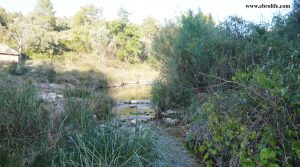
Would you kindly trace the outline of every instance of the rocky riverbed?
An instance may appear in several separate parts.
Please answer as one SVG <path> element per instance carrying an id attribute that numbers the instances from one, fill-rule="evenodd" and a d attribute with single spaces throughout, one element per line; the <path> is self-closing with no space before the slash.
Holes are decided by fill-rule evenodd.
<path id="1" fill-rule="evenodd" d="M 124 100 L 124 99 L 116 102 L 112 109 L 114 117 L 111 121 L 111 125 L 115 127 L 129 128 L 133 128 L 137 126 L 149 126 L 156 128 L 162 137 L 161 140 L 166 140 L 163 142 L 168 143 L 168 146 L 172 152 L 172 159 L 175 159 L 174 163 L 174 167 L 196 167 L 201 165 L 198 159 L 184 147 L 184 143 L 183 140 L 186 133 L 185 129 L 178 125 L 181 122 L 178 118 L 178 113 L 172 110 L 168 110 L 162 113 L 162 119 L 156 119 L 155 112 L 151 105 L 149 100 L 145 99 L 139 100 Z M 49 83 L 45 83 L 36 85 L 39 90 L 39 94 L 40 98 L 44 100 L 50 109 L 53 110 L 51 113 L 52 120 L 54 120 L 63 112 L 64 108 L 65 98 L 63 95 L 64 85 Z"/>
<path id="2" fill-rule="evenodd" d="M 176 162 L 174 162 L 174 167 L 197 167 L 202 166 L 197 158 L 184 147 L 184 137 L 186 133 L 185 128 L 178 128 L 177 126 L 181 121 L 175 116 L 179 114 L 176 111 L 170 110 L 165 111 L 162 115 L 164 117 L 161 119 L 156 119 L 155 112 L 151 105 L 149 100 L 124 100 L 116 103 L 112 110 L 115 116 L 113 120 L 113 126 L 120 127 L 133 127 L 138 125 L 147 126 L 153 126 L 157 128 L 163 137 L 162 140 L 166 140 L 174 156 L 175 156 Z"/>

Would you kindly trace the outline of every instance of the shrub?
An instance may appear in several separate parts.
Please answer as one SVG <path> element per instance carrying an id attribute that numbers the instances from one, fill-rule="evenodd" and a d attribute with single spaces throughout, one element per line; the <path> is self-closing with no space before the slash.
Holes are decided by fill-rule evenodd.
<path id="1" fill-rule="evenodd" d="M 189 104 L 191 95 L 189 94 L 192 93 L 188 90 L 184 88 L 181 88 L 177 86 L 171 85 L 166 84 L 161 81 L 157 81 L 153 86 L 151 92 L 151 102 L 154 106 L 163 111 L 172 108 L 178 108 L 187 106 Z"/>
<path id="2" fill-rule="evenodd" d="M 187 145 L 209 166 L 296 166 L 300 162 L 299 151 L 299 97 L 300 92 L 299 75 L 299 38 L 296 37 L 298 28 L 296 16 L 299 6 L 295 1 L 293 12 L 285 17 L 278 16 L 274 17 L 275 22 L 271 25 L 263 24 L 257 25 L 237 17 L 233 17 L 216 27 L 201 13 L 194 15 L 190 13 L 183 15 L 177 24 L 165 26 L 154 41 L 154 47 L 160 66 L 162 82 L 153 87 L 153 103 L 159 106 L 167 106 L 163 99 L 169 99 L 167 104 L 178 103 L 187 99 L 192 99 L 185 103 L 188 109 L 186 121 L 192 124 L 187 139 Z M 177 98 L 172 98 L 180 89 L 193 90 L 194 94 L 178 94 Z"/>
<path id="3" fill-rule="evenodd" d="M 55 81 L 56 77 L 56 72 L 54 68 L 52 67 L 47 68 L 45 69 L 46 77 L 48 81 L 48 82 L 53 83 Z"/>
<path id="4" fill-rule="evenodd" d="M 200 114 L 194 122 L 202 121 L 202 123 L 192 130 L 187 138 L 188 145 L 196 154 L 200 156 L 207 165 L 211 165 L 216 164 L 228 166 L 277 166 L 294 165 L 300 162 L 293 145 L 299 130 L 294 128 L 296 123 L 288 119 L 297 119 L 297 115 L 294 108 L 290 108 L 282 98 L 263 93 L 260 89 L 251 90 L 231 91 L 223 93 L 218 93 L 218 95 L 205 95 L 211 97 L 205 101 L 193 111 Z"/>
<path id="5" fill-rule="evenodd" d="M 26 74 L 29 70 L 26 66 L 25 64 L 14 63 L 10 63 L 12 64 L 9 64 L 8 68 L 8 72 L 12 75 L 16 75 L 18 76 Z"/>

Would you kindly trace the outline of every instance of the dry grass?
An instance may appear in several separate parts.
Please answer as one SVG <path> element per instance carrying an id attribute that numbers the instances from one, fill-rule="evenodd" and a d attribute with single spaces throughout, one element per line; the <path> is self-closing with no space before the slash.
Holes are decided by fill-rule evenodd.
<path id="1" fill-rule="evenodd" d="M 153 69 L 148 63 L 132 64 L 128 64 L 115 59 L 111 59 L 103 57 L 100 57 L 94 54 L 66 53 L 68 54 L 63 55 L 51 60 L 49 59 L 39 59 L 27 61 L 33 66 L 41 65 L 44 63 L 49 64 L 50 62 L 57 72 L 65 74 L 72 71 L 78 71 L 82 73 L 87 72 L 93 72 L 103 74 L 109 85 L 120 85 L 124 83 L 150 82 L 151 82 L 158 76 L 158 72 Z"/>

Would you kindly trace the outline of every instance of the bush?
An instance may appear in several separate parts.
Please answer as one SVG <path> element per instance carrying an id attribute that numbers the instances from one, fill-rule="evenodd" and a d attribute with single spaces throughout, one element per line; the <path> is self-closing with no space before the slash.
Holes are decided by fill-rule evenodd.
<path id="1" fill-rule="evenodd" d="M 164 83 L 161 81 L 157 81 L 153 86 L 151 92 L 151 103 L 160 110 L 162 111 L 173 108 L 179 108 L 184 107 L 188 105 L 190 101 L 191 93 L 190 91 L 185 89 L 186 88 L 180 88 L 180 87 L 169 84 Z"/>
<path id="2" fill-rule="evenodd" d="M 115 36 L 113 37 L 117 39 L 115 44 L 117 49 L 116 52 L 115 56 L 121 60 L 127 62 L 131 63 L 135 63 L 141 61 L 140 56 L 141 58 L 142 50 L 142 46 L 140 40 L 140 34 L 139 30 L 137 26 L 131 23 L 128 23 L 122 20 L 118 20 L 111 22 L 108 24 L 108 28 L 110 31 L 111 36 Z"/>
<path id="3" fill-rule="evenodd" d="M 189 106 L 185 116 L 187 121 L 191 126 L 187 140 L 187 146 L 200 157 L 207 166 L 296 166 L 300 163 L 299 150 L 299 104 L 300 99 L 299 64 L 299 38 L 296 37 L 298 28 L 296 17 L 299 5 L 295 3 L 296 9 L 285 17 L 275 16 L 273 25 L 262 24 L 258 25 L 233 16 L 216 28 L 209 18 L 200 13 L 196 15 L 189 13 L 181 17 L 178 24 L 166 25 L 154 41 L 154 47 L 160 66 L 162 82 L 154 86 L 152 101 L 156 106 L 179 107 L 169 104 L 185 104 L 182 106 Z M 188 94 L 178 93 L 182 89 L 192 93 Z M 167 98 L 169 103 L 164 103 Z"/>
<path id="4" fill-rule="evenodd" d="M 8 68 L 8 72 L 12 75 L 20 76 L 26 74 L 29 70 L 26 66 L 25 64 L 14 63 L 10 63 L 12 64 L 9 64 Z"/>
<path id="5" fill-rule="evenodd" d="M 48 82 L 52 83 L 55 82 L 56 76 L 56 72 L 54 68 L 52 67 L 47 68 L 45 69 L 46 77 L 48 81 Z"/>
<path id="6" fill-rule="evenodd" d="M 297 115 L 294 108 L 287 107 L 287 102 L 278 96 L 274 96 L 264 93 L 260 89 L 235 91 L 230 91 L 216 95 L 205 94 L 210 97 L 206 100 L 202 101 L 201 105 L 197 104 L 193 116 L 198 112 L 198 117 L 192 121 L 194 125 L 198 121 L 202 122 L 192 129 L 187 138 L 187 143 L 190 149 L 200 156 L 207 165 L 211 165 L 216 164 L 228 166 L 279 166 L 294 165 L 299 163 L 299 157 L 295 151 L 297 146 L 296 138 L 299 129 L 295 128 L 296 123 L 288 119 L 297 119 Z"/>

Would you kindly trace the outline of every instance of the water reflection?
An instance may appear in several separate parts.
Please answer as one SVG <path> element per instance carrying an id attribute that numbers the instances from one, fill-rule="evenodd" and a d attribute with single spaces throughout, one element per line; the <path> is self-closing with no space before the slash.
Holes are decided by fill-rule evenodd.
<path id="1" fill-rule="evenodd" d="M 110 95 L 117 101 L 129 100 L 142 99 L 150 99 L 150 97 L 151 85 L 126 85 L 126 86 L 111 88 L 109 90 Z"/>

